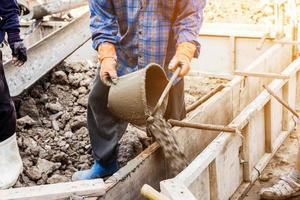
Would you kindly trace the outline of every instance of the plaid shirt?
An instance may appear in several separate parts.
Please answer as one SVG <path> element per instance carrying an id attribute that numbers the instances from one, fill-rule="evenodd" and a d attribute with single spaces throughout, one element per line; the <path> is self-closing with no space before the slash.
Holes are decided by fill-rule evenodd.
<path id="1" fill-rule="evenodd" d="M 198 35 L 202 22 L 202 15 L 205 4 L 205 0 L 90 0 L 90 7 L 91 15 L 90 26 L 92 34 L 93 46 L 96 50 L 98 45 L 104 42 L 109 42 L 115 44 L 117 49 L 118 65 L 118 75 L 120 76 L 137 70 L 144 67 L 150 63 L 157 63 L 166 68 L 171 59 L 175 55 L 176 45 L 182 42 L 191 42 L 197 45 L 197 52 L 195 57 L 199 56 L 200 46 L 198 39 Z"/>

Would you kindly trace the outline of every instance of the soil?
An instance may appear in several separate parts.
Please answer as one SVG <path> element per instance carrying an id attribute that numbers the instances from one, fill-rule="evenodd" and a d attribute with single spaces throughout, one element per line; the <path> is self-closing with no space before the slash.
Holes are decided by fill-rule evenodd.
<path id="1" fill-rule="evenodd" d="M 17 133 L 21 156 L 24 164 L 24 170 L 19 179 L 15 187 L 21 187 L 70 181 L 72 175 L 75 171 L 87 169 L 92 165 L 93 161 L 88 133 L 86 117 L 87 101 L 89 92 L 92 86 L 96 71 L 96 65 L 91 62 L 64 62 L 53 70 L 40 80 L 21 96 L 14 98 L 18 117 L 17 124 Z M 129 125 L 126 132 L 119 142 L 119 152 L 118 159 L 120 166 L 123 166 L 150 145 L 152 140 L 145 132 L 138 129 L 133 126 Z M 185 88 L 187 106 L 189 105 L 220 84 L 225 84 L 228 80 L 209 78 L 204 77 L 197 79 L 197 87 L 192 85 L 190 88 Z"/>

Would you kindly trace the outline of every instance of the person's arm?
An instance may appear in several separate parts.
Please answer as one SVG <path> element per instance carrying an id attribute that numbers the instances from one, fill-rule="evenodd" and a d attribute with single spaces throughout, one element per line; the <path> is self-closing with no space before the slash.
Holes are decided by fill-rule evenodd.
<path id="1" fill-rule="evenodd" d="M 176 6 L 176 11 L 177 15 L 175 16 L 175 20 L 173 25 L 173 29 L 175 37 L 176 45 L 176 53 L 174 57 L 171 61 L 169 67 L 171 70 L 175 70 L 178 66 L 183 67 L 181 71 L 180 76 L 186 75 L 190 69 L 190 62 L 193 57 L 198 57 L 200 53 L 199 32 L 202 25 L 203 19 L 203 10 L 206 4 L 206 0 L 187 0 L 183 1 L 179 0 Z"/>
<path id="2" fill-rule="evenodd" d="M 91 14 L 90 21 L 90 27 L 92 34 L 93 48 L 98 51 L 98 58 L 101 66 L 100 71 L 100 77 L 102 81 L 105 85 L 110 86 L 113 81 L 117 79 L 117 74 L 116 70 L 117 66 L 117 58 L 115 44 L 117 43 L 117 39 L 119 28 L 116 15 L 115 16 L 112 0 L 90 0 L 90 10 Z"/>
<path id="3" fill-rule="evenodd" d="M 19 8 L 16 0 L 6 0 L 2 6 L 3 6 L 3 16 L 0 17 L 2 17 L 4 22 L 3 21 L 2 30 L 3 30 L 7 33 L 9 46 L 11 47 L 13 58 L 11 62 L 17 66 L 21 66 L 27 59 L 26 49 L 24 45 L 20 36 L 20 32 L 19 13 Z"/>
<path id="4" fill-rule="evenodd" d="M 116 44 L 117 40 L 117 37 L 119 29 L 117 18 L 114 12 L 114 8 L 111 0 L 90 0 L 90 10 L 91 14 L 90 21 L 90 27 L 92 35 L 93 45 L 94 49 L 98 50 L 98 46 L 103 43 L 107 43 Z"/>

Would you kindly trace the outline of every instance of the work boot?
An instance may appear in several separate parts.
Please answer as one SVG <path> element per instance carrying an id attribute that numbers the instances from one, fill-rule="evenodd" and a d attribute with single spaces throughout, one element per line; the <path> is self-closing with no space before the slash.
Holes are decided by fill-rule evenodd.
<path id="1" fill-rule="evenodd" d="M 100 163 L 100 161 L 96 160 L 91 168 L 92 169 L 81 171 L 75 172 L 72 177 L 72 181 L 87 180 L 89 180 L 99 178 L 103 178 L 111 175 L 115 173 L 118 169 L 118 165 L 116 161 L 109 165 L 105 166 Z"/>
<path id="2" fill-rule="evenodd" d="M 23 166 L 22 161 L 20 156 L 16 138 L 16 134 L 14 134 L 14 135 L 2 142 L 0 142 L 0 190 L 2 189 L 6 189 L 12 187 L 16 182 L 19 176 L 23 169 Z"/>

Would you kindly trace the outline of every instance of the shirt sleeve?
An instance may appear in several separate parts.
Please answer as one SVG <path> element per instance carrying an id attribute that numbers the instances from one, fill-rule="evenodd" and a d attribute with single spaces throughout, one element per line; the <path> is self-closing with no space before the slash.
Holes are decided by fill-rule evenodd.
<path id="1" fill-rule="evenodd" d="M 91 15 L 90 20 L 90 27 L 92 35 L 93 44 L 93 48 L 97 50 L 98 46 L 102 43 L 107 42 L 114 44 L 118 43 L 117 42 L 117 37 L 119 28 L 116 15 L 115 16 L 112 0 L 90 0 L 90 5 L 89 3 Z"/>
<path id="2" fill-rule="evenodd" d="M 11 31 L 17 31 L 19 32 L 20 25 L 19 20 L 19 8 L 16 0 L 4 0 L 4 5 L 0 5 L 2 6 L 3 14 L 4 15 L 0 17 L 2 17 L 4 22 L 1 28 L 3 30 L 6 32 Z"/>
<path id="3" fill-rule="evenodd" d="M 199 32 L 202 25 L 203 19 L 203 12 L 206 2 L 206 0 L 185 0 L 183 1 L 179 0 L 176 7 L 176 12 L 174 13 L 178 13 L 175 17 L 174 25 L 173 26 L 173 30 L 175 34 L 175 39 L 177 42 L 177 46 L 179 43 L 186 42 L 191 42 L 195 44 L 197 48 L 195 55 L 195 57 L 199 57 L 200 52 Z"/>

